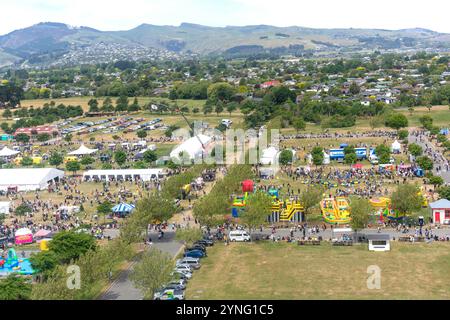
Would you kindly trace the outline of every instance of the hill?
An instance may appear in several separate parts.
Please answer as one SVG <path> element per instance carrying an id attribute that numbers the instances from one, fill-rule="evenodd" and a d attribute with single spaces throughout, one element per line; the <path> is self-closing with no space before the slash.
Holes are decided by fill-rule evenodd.
<path id="1" fill-rule="evenodd" d="M 0 36 L 0 66 L 24 62 L 28 65 L 80 63 L 84 61 L 106 62 L 115 59 L 137 60 L 152 57 L 176 57 L 183 54 L 245 56 L 264 53 L 275 54 L 298 54 L 302 52 L 355 52 L 375 50 L 395 50 L 399 51 L 428 49 L 443 50 L 450 48 L 450 35 L 419 28 L 396 30 L 370 29 L 317 29 L 293 26 L 289 27 L 278 27 L 266 25 L 242 26 L 212 27 L 189 23 L 183 23 L 178 26 L 163 26 L 144 24 L 128 31 L 102 31 L 87 27 L 72 27 L 62 23 L 44 22 Z"/>

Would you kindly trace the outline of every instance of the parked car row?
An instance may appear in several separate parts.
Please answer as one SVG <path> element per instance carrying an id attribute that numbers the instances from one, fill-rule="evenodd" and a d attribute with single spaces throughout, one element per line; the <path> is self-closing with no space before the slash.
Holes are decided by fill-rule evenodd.
<path id="1" fill-rule="evenodd" d="M 187 281 L 191 279 L 195 270 L 199 270 L 201 266 L 200 259 L 207 256 L 206 247 L 214 245 L 214 241 L 208 238 L 204 238 L 196 242 L 190 247 L 186 248 L 184 253 L 184 257 L 177 260 L 173 271 L 171 275 L 175 278 L 174 279 L 154 294 L 154 300 L 184 300 L 185 296 L 184 293 Z"/>

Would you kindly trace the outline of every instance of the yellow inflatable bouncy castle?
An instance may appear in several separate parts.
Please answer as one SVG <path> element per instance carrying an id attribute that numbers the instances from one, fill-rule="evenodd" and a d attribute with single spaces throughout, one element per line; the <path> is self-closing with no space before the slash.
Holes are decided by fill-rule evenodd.
<path id="1" fill-rule="evenodd" d="M 337 197 L 335 198 L 326 198 L 321 201 L 320 205 L 323 217 L 325 222 L 332 224 L 346 224 L 351 221 L 350 212 L 350 207 L 348 199 L 344 197 Z"/>

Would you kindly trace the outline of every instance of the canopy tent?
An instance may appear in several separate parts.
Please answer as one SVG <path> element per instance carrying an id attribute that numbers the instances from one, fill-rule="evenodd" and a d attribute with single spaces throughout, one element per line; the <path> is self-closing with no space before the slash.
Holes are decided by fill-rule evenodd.
<path id="1" fill-rule="evenodd" d="M 134 210 L 135 206 L 136 205 L 131 204 L 121 203 L 112 208 L 112 211 L 115 213 L 128 213 Z"/>
<path id="2" fill-rule="evenodd" d="M 15 233 L 15 243 L 18 244 L 23 244 L 32 243 L 33 241 L 33 235 L 31 230 L 27 228 L 20 228 L 22 229 L 18 229 Z"/>
<path id="3" fill-rule="evenodd" d="M 401 151 L 401 144 L 396 140 L 392 143 L 391 147 L 391 151 L 394 153 L 400 153 Z"/>
<path id="4" fill-rule="evenodd" d="M 22 228 L 18 229 L 15 233 L 15 237 L 20 236 L 32 234 L 32 231 L 30 229 L 26 228 Z"/>
<path id="5" fill-rule="evenodd" d="M 34 236 L 36 238 L 44 238 L 49 236 L 52 232 L 53 231 L 42 229 L 41 229 L 35 233 Z"/>
<path id="6" fill-rule="evenodd" d="M 76 156 L 81 155 L 89 155 L 94 153 L 98 151 L 98 149 L 92 149 L 88 148 L 83 144 L 82 144 L 79 149 L 76 150 L 69 153 L 68 154 L 68 155 L 72 155 Z"/>
<path id="7" fill-rule="evenodd" d="M 9 149 L 6 145 L 0 152 L 0 157 L 7 157 L 14 156 L 20 153 L 21 152 Z"/>
<path id="8" fill-rule="evenodd" d="M 20 169 L 0 169 L 0 190 L 7 191 L 11 187 L 16 187 L 18 191 L 28 191 L 43 190 L 47 188 L 49 184 L 58 181 L 64 177 L 64 172 L 53 168 L 22 168 Z"/>

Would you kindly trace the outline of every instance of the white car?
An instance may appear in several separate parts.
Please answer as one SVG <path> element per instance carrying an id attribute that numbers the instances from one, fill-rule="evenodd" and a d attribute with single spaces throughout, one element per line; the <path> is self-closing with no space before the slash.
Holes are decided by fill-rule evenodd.
<path id="1" fill-rule="evenodd" d="M 175 268 L 176 271 L 186 272 L 190 272 L 191 274 L 192 270 L 192 269 L 190 265 L 184 264 L 177 264 Z"/>
<path id="2" fill-rule="evenodd" d="M 174 272 L 170 275 L 174 276 L 178 276 L 183 279 L 188 279 L 188 280 L 192 278 L 192 274 L 193 273 L 184 271 L 178 270 L 174 270 Z"/>
<path id="3" fill-rule="evenodd" d="M 233 231 L 230 231 L 229 236 L 230 241 L 235 242 L 247 242 L 251 240 L 250 236 L 246 231 L 242 230 L 237 230 Z"/>
<path id="4" fill-rule="evenodd" d="M 163 290 L 154 294 L 154 300 L 184 300 L 184 293 L 182 290 L 178 290 L 168 289 L 167 290 Z"/>
<path id="5" fill-rule="evenodd" d="M 180 259 L 176 261 L 176 266 L 186 265 L 191 267 L 193 269 L 199 269 L 200 267 L 200 263 L 198 258 L 186 257 L 182 258 L 184 259 Z"/>

